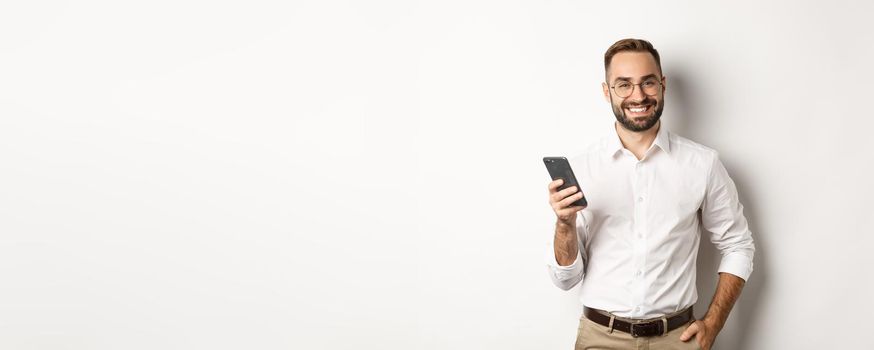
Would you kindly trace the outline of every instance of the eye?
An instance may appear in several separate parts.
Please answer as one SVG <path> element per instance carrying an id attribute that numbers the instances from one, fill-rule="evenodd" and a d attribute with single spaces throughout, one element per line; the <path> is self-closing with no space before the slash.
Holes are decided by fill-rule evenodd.
<path id="1" fill-rule="evenodd" d="M 619 83 L 618 83 L 614 86 L 618 89 L 627 89 L 631 87 L 631 84 L 627 82 L 621 82 Z"/>
<path id="2" fill-rule="evenodd" d="M 657 84 L 658 86 L 658 82 L 653 80 L 647 80 L 649 81 L 645 81 L 643 84 L 645 88 L 651 88 L 656 86 Z"/>

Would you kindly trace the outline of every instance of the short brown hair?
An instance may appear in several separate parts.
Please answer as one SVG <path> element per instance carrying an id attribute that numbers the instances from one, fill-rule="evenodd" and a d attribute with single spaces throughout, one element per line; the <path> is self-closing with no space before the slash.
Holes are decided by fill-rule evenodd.
<path id="1" fill-rule="evenodd" d="M 606 77 L 613 56 L 620 52 L 630 51 L 631 52 L 649 52 L 654 58 L 661 74 L 662 71 L 659 54 L 650 42 L 641 39 L 628 38 L 617 41 L 609 47 L 604 56 L 605 74 Z"/>

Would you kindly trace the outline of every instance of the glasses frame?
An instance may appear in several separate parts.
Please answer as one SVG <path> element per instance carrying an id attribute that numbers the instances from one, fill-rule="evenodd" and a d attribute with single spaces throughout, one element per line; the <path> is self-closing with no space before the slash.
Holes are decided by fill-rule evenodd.
<path id="1" fill-rule="evenodd" d="M 616 96 L 620 98 L 626 98 L 634 94 L 635 85 L 640 89 L 643 94 L 649 96 L 657 96 L 659 92 L 663 91 L 664 85 L 662 81 L 664 77 L 659 78 L 661 79 L 657 79 L 659 86 L 659 91 L 655 94 L 648 94 L 643 90 L 642 84 L 647 82 L 646 80 L 642 82 L 636 84 L 629 82 L 632 86 L 630 93 L 626 96 L 622 96 L 618 94 L 618 93 L 615 89 L 617 85 L 610 86 L 611 89 Z"/>

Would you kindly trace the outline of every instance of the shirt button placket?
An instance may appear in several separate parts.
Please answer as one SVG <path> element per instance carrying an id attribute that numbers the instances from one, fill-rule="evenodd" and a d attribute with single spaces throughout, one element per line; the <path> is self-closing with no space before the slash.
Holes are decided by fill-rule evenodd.
<path id="1" fill-rule="evenodd" d="M 646 256 L 645 241 L 643 237 L 643 232 L 646 228 L 646 193 L 645 195 L 647 177 L 645 174 L 645 165 L 641 162 L 635 163 L 634 177 L 635 202 L 634 205 L 634 232 L 637 239 L 633 240 L 635 259 L 634 270 L 632 294 L 635 315 L 639 317 L 642 313 L 641 303 L 643 303 L 646 286 L 644 282 L 644 267 L 646 263 Z"/>

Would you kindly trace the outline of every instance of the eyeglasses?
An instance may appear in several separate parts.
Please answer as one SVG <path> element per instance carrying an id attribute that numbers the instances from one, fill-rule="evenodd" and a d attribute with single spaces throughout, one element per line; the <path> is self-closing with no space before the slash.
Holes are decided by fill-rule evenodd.
<path id="1" fill-rule="evenodd" d="M 662 82 L 655 78 L 650 78 L 638 84 L 633 84 L 627 81 L 622 81 L 611 87 L 617 96 L 621 98 L 629 97 L 633 92 L 635 86 L 639 85 L 642 92 L 647 95 L 652 96 L 658 95 L 663 86 Z"/>

